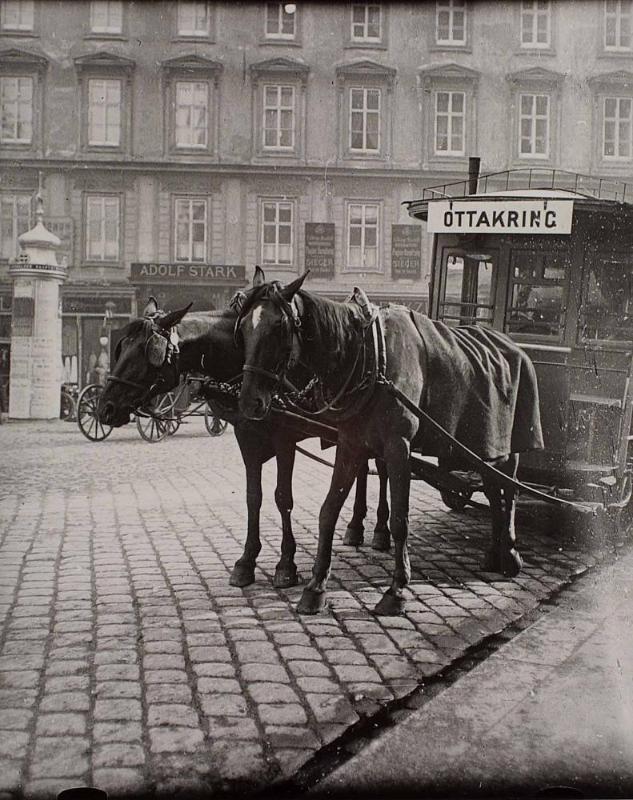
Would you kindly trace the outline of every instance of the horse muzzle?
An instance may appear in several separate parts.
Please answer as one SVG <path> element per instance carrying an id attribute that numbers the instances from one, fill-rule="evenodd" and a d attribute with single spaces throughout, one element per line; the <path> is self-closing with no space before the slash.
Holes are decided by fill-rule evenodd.
<path id="1" fill-rule="evenodd" d="M 241 414 L 248 419 L 255 420 L 261 420 L 266 417 L 270 409 L 271 399 L 269 395 L 266 399 L 260 395 L 256 395 L 251 397 L 241 397 L 239 403 L 239 409 Z"/>

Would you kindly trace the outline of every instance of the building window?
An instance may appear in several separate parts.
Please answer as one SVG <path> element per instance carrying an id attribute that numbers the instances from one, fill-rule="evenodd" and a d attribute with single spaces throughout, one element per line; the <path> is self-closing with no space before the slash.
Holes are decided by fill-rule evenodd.
<path id="1" fill-rule="evenodd" d="M 524 0 L 521 4 L 521 46 L 527 48 L 549 48 L 551 40 L 551 7 L 550 0 Z"/>
<path id="2" fill-rule="evenodd" d="M 122 34 L 122 23 L 123 9 L 121 0 L 92 0 L 90 12 L 90 22 L 91 32 L 97 34 L 113 34 L 118 35 Z"/>
<path id="3" fill-rule="evenodd" d="M 437 0 L 436 5 L 436 43 L 443 45 L 464 45 L 466 41 L 466 0 Z"/>
<path id="4" fill-rule="evenodd" d="M 208 227 L 207 222 L 207 199 L 200 199 L 180 198 L 175 200 L 175 260 L 181 262 L 205 262 L 207 258 Z"/>
<path id="5" fill-rule="evenodd" d="M 1 116 L 0 135 L 0 142 L 23 145 L 32 143 L 33 139 L 33 78 L 26 76 L 1 76 L 0 81 L 0 112 Z"/>
<path id="6" fill-rule="evenodd" d="M 88 145 L 95 146 L 118 147 L 121 142 L 121 81 L 116 79 L 90 79 L 88 83 Z"/>
<path id="7" fill-rule="evenodd" d="M 351 152 L 376 153 L 380 152 L 380 112 L 381 90 L 376 88 L 350 88 L 350 104 L 349 147 Z"/>
<path id="8" fill-rule="evenodd" d="M 264 93 L 263 108 L 263 149 L 268 150 L 294 150 L 295 112 L 295 91 L 293 86 L 264 85 L 263 89 Z"/>
<path id="9" fill-rule="evenodd" d="M 290 39 L 294 39 L 296 31 L 296 5 L 282 2 L 269 3 L 265 4 L 265 34 L 267 38 Z"/>
<path id="10" fill-rule="evenodd" d="M 209 36 L 210 32 L 210 21 L 209 10 L 207 2 L 186 2 L 182 0 L 178 3 L 177 18 L 177 36 L 205 38 Z"/>
<path id="11" fill-rule="evenodd" d="M 519 102 L 520 106 L 519 135 L 519 155 L 525 157 L 538 157 L 547 158 L 549 154 L 550 100 L 549 95 L 539 94 L 521 94 Z"/>
<path id="12" fill-rule="evenodd" d="M 606 50 L 617 51 L 630 51 L 632 43 L 631 32 L 631 28 L 633 13 L 633 0 L 606 0 L 605 5 L 605 35 L 604 44 Z"/>
<path id="13" fill-rule="evenodd" d="M 351 26 L 351 42 L 368 42 L 373 43 L 380 42 L 382 37 L 381 29 L 382 21 L 382 10 L 380 4 L 357 3 L 352 3 Z"/>
<path id="14" fill-rule="evenodd" d="M 0 20 L 2 29 L 9 31 L 32 32 L 34 28 L 34 4 L 33 0 L 4 0 L 0 5 Z"/>
<path id="15" fill-rule="evenodd" d="M 435 155 L 464 155 L 465 151 L 465 96 L 464 92 L 438 91 L 435 96 Z"/>
<path id="16" fill-rule="evenodd" d="M 208 145 L 209 123 L 209 85 L 207 81 L 177 81 L 175 85 L 175 144 L 177 148 L 191 148 L 206 149 Z"/>
<path id="17" fill-rule="evenodd" d="M 603 126 L 603 158 L 611 160 L 630 160 L 633 152 L 633 140 L 632 136 L 633 126 L 632 111 L 633 107 L 633 99 L 629 97 L 605 97 L 603 107 L 604 111 Z"/>
<path id="18" fill-rule="evenodd" d="M 293 213 L 293 203 L 288 201 L 262 201 L 261 245 L 262 263 L 271 265 L 288 266 L 292 265 L 294 258 Z"/>
<path id="19" fill-rule="evenodd" d="M 0 196 L 0 257 L 4 260 L 15 260 L 19 253 L 18 236 L 30 229 L 31 225 L 31 196 L 27 194 L 8 194 Z"/>
<path id="20" fill-rule="evenodd" d="M 380 209 L 378 204 L 372 203 L 349 203 L 347 211 L 347 265 L 350 269 L 361 270 L 379 270 L 379 227 Z"/>
<path id="21" fill-rule="evenodd" d="M 120 258 L 120 205 L 119 198 L 115 196 L 89 196 L 86 201 L 86 257 L 87 261 L 108 262 L 117 262 Z"/>

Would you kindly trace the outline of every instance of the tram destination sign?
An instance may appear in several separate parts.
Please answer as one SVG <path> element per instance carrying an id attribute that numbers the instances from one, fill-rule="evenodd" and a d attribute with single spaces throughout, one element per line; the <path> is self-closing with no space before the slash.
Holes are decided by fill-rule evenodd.
<path id="1" fill-rule="evenodd" d="M 573 201 L 556 199 L 530 200 L 501 199 L 499 200 L 452 200 L 430 201 L 428 207 L 428 231 L 432 233 L 468 233 L 562 235 L 571 233 L 573 209 Z"/>
<path id="2" fill-rule="evenodd" d="M 132 262 L 130 280 L 134 283 L 183 282 L 201 284 L 210 284 L 227 283 L 244 285 L 245 279 L 245 265 L 220 265 L 204 263 L 168 263 L 146 262 Z"/>

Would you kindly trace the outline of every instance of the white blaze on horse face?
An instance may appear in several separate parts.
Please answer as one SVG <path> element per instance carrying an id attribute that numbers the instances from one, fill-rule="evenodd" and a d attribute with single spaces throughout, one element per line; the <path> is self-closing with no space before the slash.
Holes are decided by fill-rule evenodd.
<path id="1" fill-rule="evenodd" d="M 262 306 L 257 306 L 252 313 L 252 327 L 255 331 L 261 319 L 262 311 Z"/>

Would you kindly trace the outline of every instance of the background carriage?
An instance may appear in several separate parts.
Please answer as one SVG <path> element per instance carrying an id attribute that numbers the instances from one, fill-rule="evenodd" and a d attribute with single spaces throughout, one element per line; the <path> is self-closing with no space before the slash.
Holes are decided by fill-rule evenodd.
<path id="1" fill-rule="evenodd" d="M 421 199 L 407 202 L 409 216 L 425 221 L 433 238 L 430 315 L 451 325 L 482 324 L 507 333 L 530 355 L 538 376 L 545 449 L 521 457 L 520 479 L 547 487 L 554 494 L 608 511 L 608 519 L 621 526 L 622 512 L 630 506 L 632 461 L 631 442 L 633 339 L 633 186 L 556 170 L 514 170 L 478 177 L 476 159 L 472 159 L 469 180 L 425 189 Z"/>

